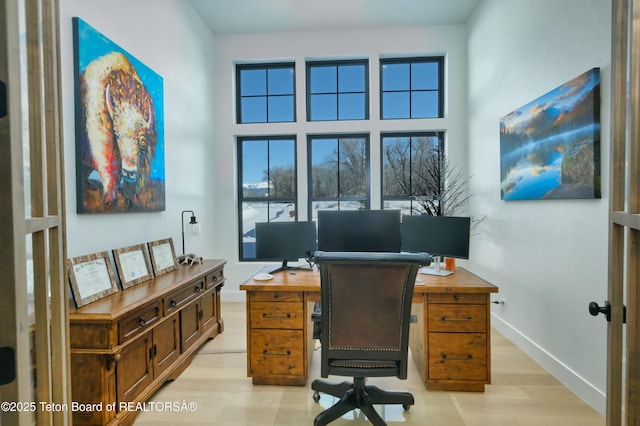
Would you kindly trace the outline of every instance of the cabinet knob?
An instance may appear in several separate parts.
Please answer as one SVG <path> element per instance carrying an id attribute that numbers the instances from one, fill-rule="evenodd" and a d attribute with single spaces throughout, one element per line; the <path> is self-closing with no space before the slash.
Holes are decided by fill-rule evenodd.
<path id="1" fill-rule="evenodd" d="M 110 356 L 108 356 L 107 361 L 107 367 L 106 365 L 107 370 L 111 370 L 115 365 L 121 358 L 121 353 L 117 353 Z"/>

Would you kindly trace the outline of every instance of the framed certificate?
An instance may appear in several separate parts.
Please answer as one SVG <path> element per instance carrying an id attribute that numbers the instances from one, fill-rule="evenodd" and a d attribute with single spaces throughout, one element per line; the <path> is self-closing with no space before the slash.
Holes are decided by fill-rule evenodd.
<path id="1" fill-rule="evenodd" d="M 118 288 L 114 277 L 108 251 L 73 258 L 68 260 L 69 278 L 75 303 L 78 308 L 111 294 L 118 292 Z"/>
<path id="2" fill-rule="evenodd" d="M 114 257 L 120 280 L 123 289 L 129 288 L 139 283 L 153 278 L 153 273 L 150 264 L 146 246 L 142 244 L 130 246 L 113 250 Z"/>
<path id="3" fill-rule="evenodd" d="M 169 238 L 151 242 L 148 243 L 149 251 L 154 272 L 156 276 L 163 274 L 178 268 L 176 261 L 175 251 L 172 238 Z"/>

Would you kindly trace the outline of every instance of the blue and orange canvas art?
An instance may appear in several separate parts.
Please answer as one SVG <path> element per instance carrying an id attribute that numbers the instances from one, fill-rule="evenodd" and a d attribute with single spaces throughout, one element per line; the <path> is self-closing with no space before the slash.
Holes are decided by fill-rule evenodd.
<path id="1" fill-rule="evenodd" d="M 165 210 L 163 79 L 151 69 L 81 19 L 73 17 L 75 82 L 77 213 L 147 212 Z"/>
<path id="2" fill-rule="evenodd" d="M 572 199 L 601 198 L 600 179 L 600 79 L 599 68 L 594 68 L 503 117 L 500 122 L 501 200 Z"/>

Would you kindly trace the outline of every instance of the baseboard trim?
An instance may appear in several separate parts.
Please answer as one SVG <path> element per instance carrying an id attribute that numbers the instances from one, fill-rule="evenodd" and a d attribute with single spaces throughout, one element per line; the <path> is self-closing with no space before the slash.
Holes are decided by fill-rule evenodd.
<path id="1" fill-rule="evenodd" d="M 594 386 L 527 337 L 498 316 L 492 313 L 492 327 L 494 328 L 513 343 L 552 375 L 603 416 L 606 416 L 606 394 Z"/>

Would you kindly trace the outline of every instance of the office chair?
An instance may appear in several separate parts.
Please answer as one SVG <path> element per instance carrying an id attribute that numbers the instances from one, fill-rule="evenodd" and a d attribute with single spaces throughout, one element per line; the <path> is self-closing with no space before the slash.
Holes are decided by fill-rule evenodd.
<path id="1" fill-rule="evenodd" d="M 311 385 L 314 401 L 319 402 L 320 392 L 341 398 L 336 404 L 317 415 L 313 425 L 325 425 L 358 407 L 374 425 L 387 425 L 374 408 L 373 404 L 401 404 L 406 411 L 415 402 L 410 392 L 390 392 L 365 383 L 366 377 L 385 377 L 394 376 L 405 380 L 407 375 L 409 327 L 413 290 L 418 269 L 430 263 L 430 256 L 426 254 L 392 253 L 365 253 L 327 252 L 317 251 L 313 257 L 319 267 L 321 279 L 321 375 L 324 379 L 330 375 L 348 376 L 353 377 L 353 382 L 333 383 L 320 379 L 314 380 Z"/>

